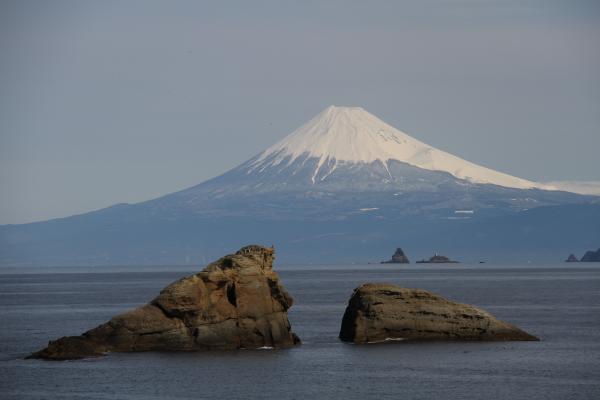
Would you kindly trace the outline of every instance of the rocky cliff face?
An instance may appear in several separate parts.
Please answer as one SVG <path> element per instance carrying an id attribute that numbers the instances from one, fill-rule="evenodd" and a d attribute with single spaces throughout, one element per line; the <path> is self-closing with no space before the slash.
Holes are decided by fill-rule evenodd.
<path id="1" fill-rule="evenodd" d="M 180 279 L 163 289 L 157 297 L 148 304 L 115 317 L 109 321 L 79 336 L 64 337 L 49 343 L 48 347 L 31 355 L 30 357 L 56 360 L 71 359 L 102 355 L 109 352 L 124 352 L 157 350 L 180 351 L 274 347 L 288 347 L 299 343 L 299 339 L 292 331 L 286 313 L 293 303 L 292 298 L 282 286 L 277 275 L 272 269 L 274 249 L 254 245 L 245 247 L 210 264 L 200 273 Z"/>
<path id="2" fill-rule="evenodd" d="M 355 289 L 344 314 L 339 336 L 342 341 L 358 343 L 369 343 L 390 340 L 481 340 L 494 341 L 517 340 L 538 340 L 537 338 L 512 325 L 497 319 L 487 312 L 469 305 L 453 302 L 424 290 L 403 288 L 395 285 L 367 283 Z"/>

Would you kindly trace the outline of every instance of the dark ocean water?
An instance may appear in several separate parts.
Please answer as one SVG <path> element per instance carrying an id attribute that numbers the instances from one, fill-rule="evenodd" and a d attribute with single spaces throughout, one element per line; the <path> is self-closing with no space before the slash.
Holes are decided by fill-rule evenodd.
<path id="1" fill-rule="evenodd" d="M 503 266 L 493 265 L 328 266 L 279 268 L 280 276 L 296 302 L 289 314 L 294 330 L 304 342 L 302 346 L 286 350 L 249 350 L 229 352 L 112 354 L 103 358 L 64 362 L 50 362 L 22 359 L 28 354 L 45 346 L 48 340 L 67 335 L 75 335 L 106 321 L 113 315 L 150 301 L 166 284 L 199 268 L 185 267 L 0 269 L 0 397 L 8 399 L 268 399 L 483 399 L 600 399 L 600 264 Z M 393 282 L 404 286 L 428 289 L 451 299 L 479 306 L 541 338 L 540 342 L 471 343 L 392 343 L 356 346 L 338 342 L 337 335 L 345 304 L 355 286 L 368 281 Z"/>

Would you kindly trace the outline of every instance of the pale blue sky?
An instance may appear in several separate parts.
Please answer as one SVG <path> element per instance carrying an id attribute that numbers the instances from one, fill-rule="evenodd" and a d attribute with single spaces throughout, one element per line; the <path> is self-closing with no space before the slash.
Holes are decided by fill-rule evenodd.
<path id="1" fill-rule="evenodd" d="M 238 1 L 6 1 L 0 1 L 0 223 L 19 223 L 75 214 L 121 202 L 137 202 L 190 186 L 232 168 L 287 134 L 330 104 L 361 106 L 396 127 L 432 145 L 488 167 L 532 180 L 600 180 L 600 1 L 474 1 Z"/>

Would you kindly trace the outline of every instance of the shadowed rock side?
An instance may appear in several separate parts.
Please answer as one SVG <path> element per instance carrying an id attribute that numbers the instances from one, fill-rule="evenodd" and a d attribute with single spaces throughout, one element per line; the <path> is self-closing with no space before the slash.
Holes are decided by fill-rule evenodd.
<path id="1" fill-rule="evenodd" d="M 292 306 L 293 300 L 280 283 L 277 274 L 272 271 L 274 249 L 254 245 L 242 248 L 235 254 L 226 256 L 210 264 L 200 273 L 180 279 L 163 289 L 158 296 L 148 304 L 115 317 L 109 321 L 79 336 L 64 337 L 49 343 L 48 347 L 28 357 L 56 360 L 73 359 L 102 355 L 109 352 L 125 352 L 158 350 L 167 351 L 225 350 L 230 349 L 272 347 L 278 348 L 292 346 L 301 342 L 292 331 L 287 316 L 287 309 Z"/>
<path id="2" fill-rule="evenodd" d="M 482 341 L 507 341 L 512 340 L 527 341 L 539 339 L 514 326 L 497 319 L 487 312 L 469 305 L 453 302 L 424 290 L 403 288 L 395 285 L 385 284 L 366 283 L 356 289 L 351 297 L 343 317 L 339 338 L 343 341 L 358 343 L 370 343 L 391 340 L 459 340 Z"/>

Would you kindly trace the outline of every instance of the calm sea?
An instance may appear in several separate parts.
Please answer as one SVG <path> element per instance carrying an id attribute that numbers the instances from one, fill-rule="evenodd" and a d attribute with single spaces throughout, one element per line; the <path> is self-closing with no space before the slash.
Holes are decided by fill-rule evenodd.
<path id="1" fill-rule="evenodd" d="M 114 315 L 149 301 L 167 284 L 199 269 L 190 267 L 56 268 L 0 269 L 0 397 L 11 399 L 331 399 L 600 399 L 600 263 L 587 264 L 535 265 L 420 265 L 398 266 L 388 265 L 286 267 L 278 269 L 283 282 L 296 300 L 289 314 L 294 331 L 304 340 L 301 347 L 285 350 L 251 350 L 227 352 L 113 354 L 103 358 L 64 362 L 50 362 L 22 359 L 28 354 L 45 346 L 48 340 L 67 335 L 76 335 L 105 321 Z M 353 287 L 368 281 L 389 282 L 433 291 L 451 299 L 479 306 L 541 338 L 541 342 L 470 343 L 394 343 L 358 346 L 341 343 L 337 338 L 341 317 Z"/>

